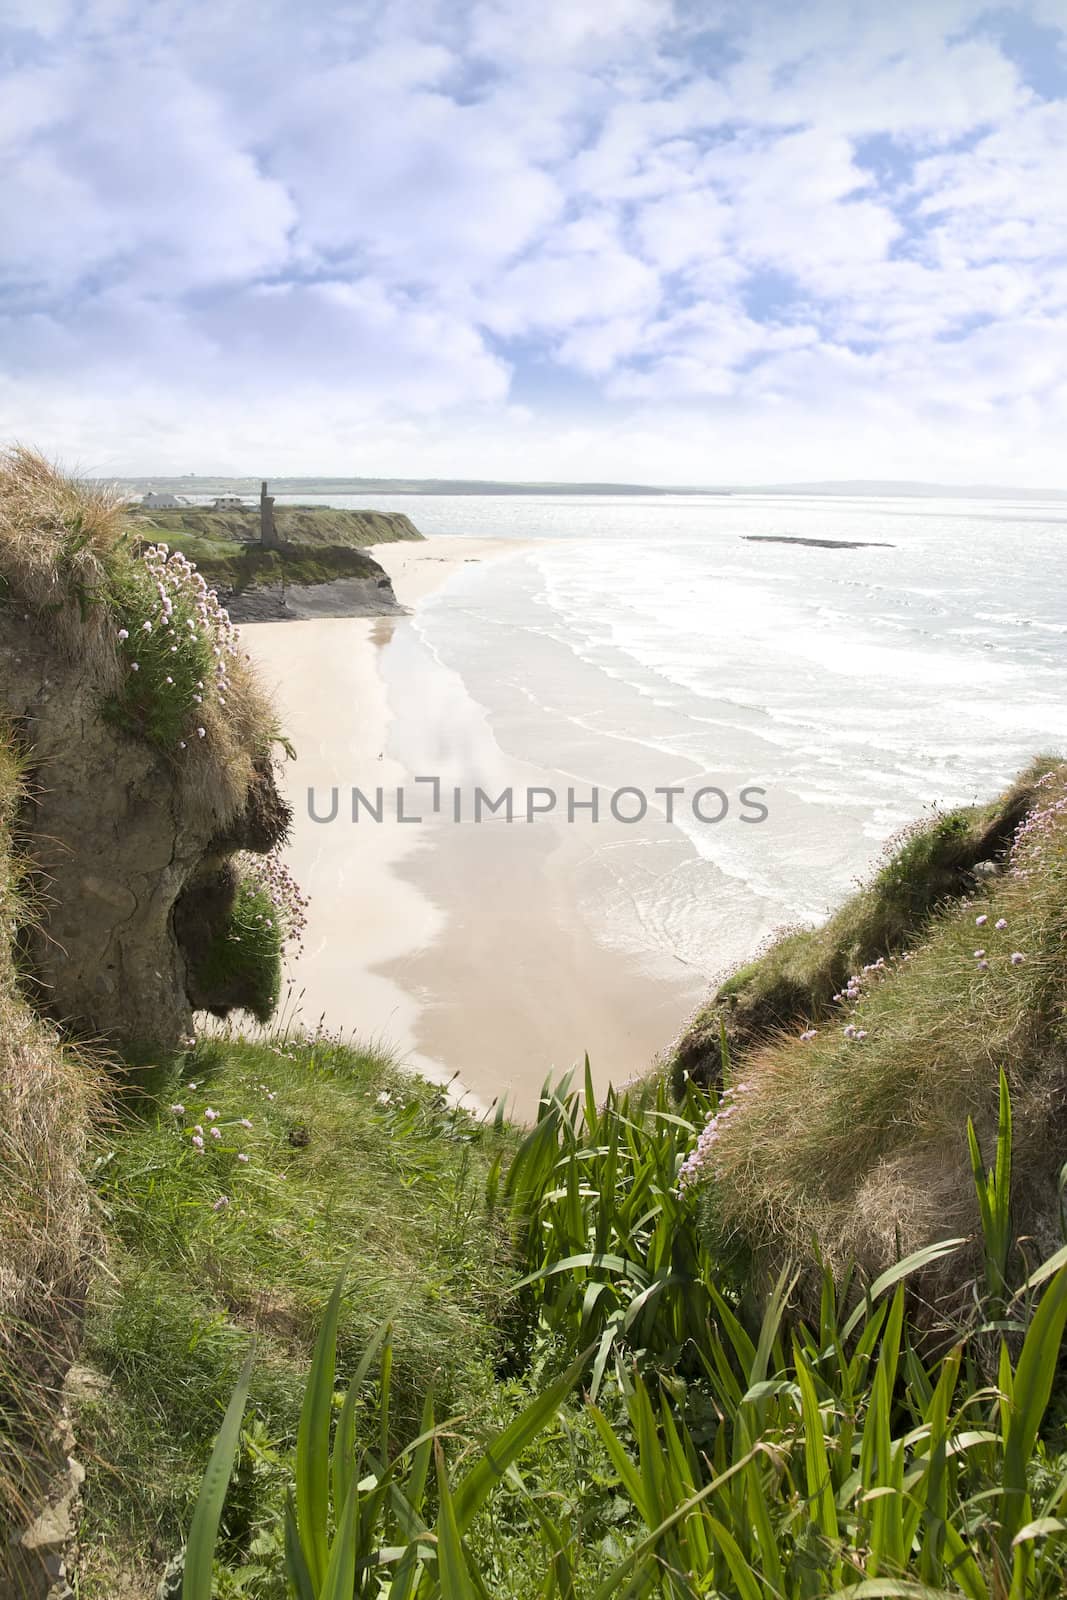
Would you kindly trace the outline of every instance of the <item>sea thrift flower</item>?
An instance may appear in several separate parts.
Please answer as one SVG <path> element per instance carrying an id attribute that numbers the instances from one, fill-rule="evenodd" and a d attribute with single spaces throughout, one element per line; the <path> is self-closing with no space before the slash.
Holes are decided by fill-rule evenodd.
<path id="1" fill-rule="evenodd" d="M 218 1120 L 220 1114 L 217 1110 L 209 1106 L 205 1110 L 205 1120 L 210 1121 Z"/>
<path id="2" fill-rule="evenodd" d="M 225 1195 L 221 1195 L 213 1205 L 212 1209 L 216 1212 L 220 1212 L 228 1207 L 230 1203 L 229 1197 Z"/>
<path id="3" fill-rule="evenodd" d="M 202 739 L 206 736 L 206 730 L 202 727 L 198 726 L 196 730 L 197 736 Z"/>
<path id="4" fill-rule="evenodd" d="M 135 661 L 131 663 L 131 671 L 135 672 L 139 671 L 139 663 Z"/>
<path id="5" fill-rule="evenodd" d="M 988 919 L 987 915 L 983 914 L 975 918 L 975 926 L 982 927 L 987 923 Z"/>
<path id="6" fill-rule="evenodd" d="M 252 1121 L 247 1118 L 241 1118 L 239 1124 L 239 1125 L 247 1129 L 251 1129 L 253 1125 Z"/>
<path id="7" fill-rule="evenodd" d="M 808 1029 L 800 1035 L 800 1040 L 803 1042 L 808 1042 L 817 1036 L 817 1029 Z"/>
<path id="8" fill-rule="evenodd" d="M 248 1154 L 241 1152 L 236 1156 L 239 1163 L 248 1163 L 249 1159 Z"/>
<path id="9" fill-rule="evenodd" d="M 996 921 L 995 926 L 996 929 L 1001 931 L 1007 928 L 1008 924 L 1006 918 L 1001 917 Z"/>
<path id="10" fill-rule="evenodd" d="M 1026 956 L 1021 952 L 1016 951 L 1011 954 L 1010 961 L 1013 966 L 1017 966 L 1025 962 Z"/>
<path id="11" fill-rule="evenodd" d="M 987 952 L 983 949 L 978 949 L 974 951 L 975 958 L 980 959 L 984 958 Z"/>
<path id="12" fill-rule="evenodd" d="M 185 1108 L 183 1104 L 179 1103 L 173 1103 L 170 1107 L 171 1112 L 176 1116 L 183 1116 L 185 1113 Z"/>
<path id="13" fill-rule="evenodd" d="M 221 1140 L 222 1136 L 221 1130 L 218 1128 L 213 1126 L 210 1130 L 210 1136 L 216 1140 Z"/>
<path id="14" fill-rule="evenodd" d="M 977 965 L 977 970 L 984 972 L 989 971 L 989 964 L 987 960 L 980 960 Z"/>
<path id="15" fill-rule="evenodd" d="M 199 1150 L 203 1148 L 203 1138 L 198 1134 L 193 1134 L 192 1141 L 193 1146 Z"/>
<path id="16" fill-rule="evenodd" d="M 117 637 L 121 641 L 126 641 L 129 637 L 129 630 L 123 628 L 118 631 Z"/>

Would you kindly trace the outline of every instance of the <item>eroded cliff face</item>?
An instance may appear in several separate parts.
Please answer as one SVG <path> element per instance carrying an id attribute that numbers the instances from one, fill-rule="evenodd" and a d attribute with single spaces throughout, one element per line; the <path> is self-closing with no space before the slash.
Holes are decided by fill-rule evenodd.
<path id="1" fill-rule="evenodd" d="M 233 886 L 224 864 L 237 850 L 267 852 L 285 836 L 289 813 L 278 797 L 269 763 L 262 756 L 253 766 L 244 804 L 234 813 L 228 796 L 203 784 L 194 795 L 173 762 L 146 742 L 110 725 L 101 715 L 101 692 L 82 661 L 58 654 L 38 620 L 15 618 L 6 607 L 0 615 L 0 708 L 10 719 L 27 763 L 28 801 L 21 810 L 22 848 L 40 871 L 41 921 L 24 935 L 28 965 L 40 1008 L 77 1030 L 126 1045 L 143 1043 L 172 1048 L 191 1033 L 193 1005 L 222 1011 L 240 1003 L 240 996 L 204 994 L 190 979 L 191 941 L 208 939 L 228 913 Z"/>

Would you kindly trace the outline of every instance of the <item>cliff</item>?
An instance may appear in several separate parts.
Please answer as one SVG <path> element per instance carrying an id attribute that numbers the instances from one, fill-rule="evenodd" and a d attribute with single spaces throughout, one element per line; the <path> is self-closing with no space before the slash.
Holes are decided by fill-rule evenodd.
<path id="1" fill-rule="evenodd" d="M 224 931 L 239 889 L 238 852 L 268 853 L 284 839 L 289 817 L 273 782 L 275 719 L 225 614 L 181 555 L 142 555 L 122 507 L 104 492 L 77 484 L 26 451 L 16 451 L 0 463 L 0 712 L 10 724 L 26 774 L 18 826 L 38 876 L 42 914 L 23 936 L 26 973 L 40 1008 L 77 1031 L 123 1045 L 173 1047 L 192 1032 L 192 1006 L 224 1010 L 241 1002 L 229 980 L 217 995 L 203 979 L 204 954 Z"/>
<path id="2" fill-rule="evenodd" d="M 723 984 L 672 1052 L 671 1069 L 678 1086 L 689 1076 L 722 1083 L 724 1056 L 730 1094 L 706 1134 L 693 1171 L 706 1184 L 716 1233 L 771 1263 L 808 1254 L 813 1240 L 835 1270 L 854 1260 L 873 1273 L 947 1235 L 979 1236 L 978 1210 L 963 1129 L 972 1118 L 987 1162 L 996 1144 L 1000 1070 L 1007 1074 L 1014 1114 L 1015 1233 L 1030 1236 L 1038 1259 L 1061 1243 L 1057 1186 L 1067 1139 L 1067 763 L 1043 759 L 992 805 L 957 810 L 909 831 L 870 882 L 821 928 L 789 932 Z"/>
<path id="3" fill-rule="evenodd" d="M 260 543 L 259 509 L 223 510 L 195 507 L 159 511 L 132 508 L 131 525 L 146 540 L 165 542 L 193 561 L 237 622 L 336 615 L 384 615 L 401 613 L 387 573 L 367 552 L 367 546 L 423 538 L 407 515 L 322 507 L 276 506 L 273 512 L 278 548 L 264 549 Z"/>

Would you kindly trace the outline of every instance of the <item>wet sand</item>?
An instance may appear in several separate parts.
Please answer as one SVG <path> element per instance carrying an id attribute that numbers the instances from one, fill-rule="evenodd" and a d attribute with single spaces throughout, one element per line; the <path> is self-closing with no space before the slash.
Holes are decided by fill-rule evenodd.
<path id="1" fill-rule="evenodd" d="M 335 619 L 256 625 L 243 635 L 276 697 L 299 759 L 285 773 L 295 816 L 289 865 L 312 898 L 304 952 L 288 973 L 302 1020 L 387 1044 L 405 1064 L 439 1079 L 458 1078 L 472 1099 L 486 1107 L 503 1095 L 516 1115 L 531 1113 L 543 1080 L 591 1057 L 598 1086 L 620 1082 L 647 1068 L 703 993 L 705 977 L 665 955 L 643 957 L 606 947 L 594 934 L 576 889 L 602 869 L 609 879 L 614 829 L 569 827 L 550 819 L 507 823 L 503 816 L 454 822 L 448 797 L 455 783 L 468 798 L 476 782 L 492 794 L 553 781 L 543 770 L 511 761 L 499 750 L 485 714 L 458 678 L 429 654 L 416 627 L 418 607 L 479 562 L 520 559 L 526 547 L 516 541 L 442 537 L 374 548 L 412 617 Z M 643 837 L 661 869 L 664 851 L 685 850 L 675 834 L 652 821 Z M 374 823 L 365 807 L 352 822 L 351 788 L 372 799 L 383 790 L 383 821 Z M 428 787 L 413 780 L 430 772 L 442 778 L 442 811 L 432 816 Z M 407 827 L 395 818 L 395 793 L 400 785 L 421 822 Z M 313 790 L 316 816 L 329 816 L 337 788 L 337 816 L 329 823 L 310 819 L 307 790 Z"/>

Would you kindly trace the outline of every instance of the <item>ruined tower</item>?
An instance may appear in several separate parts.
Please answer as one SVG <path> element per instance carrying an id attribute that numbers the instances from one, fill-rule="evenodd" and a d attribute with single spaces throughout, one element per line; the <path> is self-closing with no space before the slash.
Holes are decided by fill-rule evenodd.
<path id="1" fill-rule="evenodd" d="M 279 543 L 275 528 L 273 513 L 274 497 L 267 494 L 268 484 L 264 479 L 261 484 L 260 507 L 260 541 L 263 548 L 277 548 Z"/>

